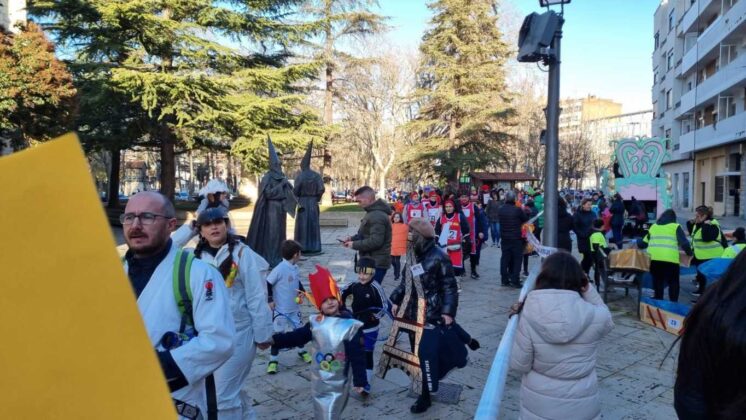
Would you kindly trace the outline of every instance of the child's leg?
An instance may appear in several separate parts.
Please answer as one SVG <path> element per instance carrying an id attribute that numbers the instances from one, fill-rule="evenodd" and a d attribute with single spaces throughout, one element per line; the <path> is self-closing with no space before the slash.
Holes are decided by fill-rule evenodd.
<path id="1" fill-rule="evenodd" d="M 296 329 L 302 326 L 301 321 L 301 312 L 297 312 L 295 313 L 289 314 L 289 318 L 292 320 L 292 324 L 291 329 Z M 311 363 L 312 359 L 310 355 L 303 346 L 298 346 L 298 356 L 306 363 Z M 290 324 L 290 322 L 287 323 Z"/>
<path id="2" fill-rule="evenodd" d="M 287 332 L 286 325 L 286 319 L 276 311 L 273 311 L 273 329 L 275 333 Z M 270 351 L 270 362 L 277 362 L 280 349 L 272 344 Z"/>
<path id="3" fill-rule="evenodd" d="M 363 330 L 363 342 L 366 359 L 366 373 L 368 386 L 366 390 L 369 390 L 372 382 L 374 363 L 374 355 L 375 345 L 377 341 L 379 331 L 379 327 L 377 326 L 371 328 Z"/>

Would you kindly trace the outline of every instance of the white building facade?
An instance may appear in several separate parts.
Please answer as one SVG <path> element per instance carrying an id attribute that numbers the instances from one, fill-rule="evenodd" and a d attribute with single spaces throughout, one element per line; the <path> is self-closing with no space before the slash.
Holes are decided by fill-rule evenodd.
<path id="1" fill-rule="evenodd" d="M 0 26 L 13 33 L 19 32 L 15 26 L 18 23 L 25 22 L 27 18 L 26 9 L 26 4 L 25 0 L 2 0 L 0 3 Z"/>
<path id="2" fill-rule="evenodd" d="M 662 167 L 672 175 L 673 205 L 675 210 L 690 211 L 700 205 L 712 206 L 716 216 L 745 215 L 744 207 L 746 175 L 744 171 L 743 147 L 746 140 L 746 0 L 663 0 L 655 13 L 653 65 L 654 75 L 652 94 L 654 113 L 652 128 L 653 135 L 669 139 L 668 146 L 671 157 Z"/>

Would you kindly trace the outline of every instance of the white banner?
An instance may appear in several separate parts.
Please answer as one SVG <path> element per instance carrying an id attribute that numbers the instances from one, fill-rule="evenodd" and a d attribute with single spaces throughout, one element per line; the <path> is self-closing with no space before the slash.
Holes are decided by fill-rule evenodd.
<path id="1" fill-rule="evenodd" d="M 543 258 L 545 258 L 559 250 L 556 248 L 542 245 L 540 241 L 535 237 L 533 233 L 529 230 L 527 233 L 527 238 L 528 242 L 532 245 L 535 251 Z M 543 214 L 543 210 L 536 215 L 526 223 L 532 224 Z"/>

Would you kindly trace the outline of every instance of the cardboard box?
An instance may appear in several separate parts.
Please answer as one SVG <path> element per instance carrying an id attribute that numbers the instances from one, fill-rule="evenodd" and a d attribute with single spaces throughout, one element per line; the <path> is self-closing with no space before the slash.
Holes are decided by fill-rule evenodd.
<path id="1" fill-rule="evenodd" d="M 648 254 L 638 249 L 634 249 L 625 249 L 616 251 L 612 251 L 609 255 L 609 268 L 617 270 L 625 270 L 645 272 L 649 271 L 650 263 L 650 258 Z"/>
<path id="2" fill-rule="evenodd" d="M 657 300 L 647 297 L 642 297 L 640 304 L 640 316 L 642 321 L 657 328 L 678 336 L 683 328 L 684 320 L 689 311 L 690 307 L 679 303 L 667 301 Z"/>

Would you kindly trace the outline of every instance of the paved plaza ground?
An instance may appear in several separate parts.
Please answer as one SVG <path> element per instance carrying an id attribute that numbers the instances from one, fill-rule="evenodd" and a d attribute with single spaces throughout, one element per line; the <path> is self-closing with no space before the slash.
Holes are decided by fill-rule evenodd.
<path id="1" fill-rule="evenodd" d="M 486 379 L 506 323 L 508 307 L 517 300 L 518 290 L 500 286 L 499 275 L 500 248 L 488 247 L 483 250 L 479 280 L 462 279 L 457 321 L 474 337 L 480 341 L 482 348 L 469 354 L 469 364 L 463 369 L 452 372 L 444 381 L 464 386 L 458 405 L 436 403 L 424 414 L 416 416 L 409 413 L 409 407 L 415 400 L 408 396 L 409 379 L 405 374 L 397 370 L 391 370 L 385 379 L 373 378 L 372 394 L 365 402 L 351 397 L 343 417 L 347 419 L 385 419 L 418 418 L 451 420 L 473 418 Z M 614 294 L 609 305 L 616 327 L 602 342 L 599 351 L 597 368 L 604 419 L 676 419 L 672 404 L 676 352 L 660 364 L 675 336 L 653 328 L 637 320 L 636 292 L 631 290 L 629 298 L 620 290 Z M 265 372 L 270 352 L 258 353 L 247 385 L 259 419 L 311 419 L 313 414 L 310 393 L 309 366 L 302 363 L 293 350 L 281 353 L 279 374 L 269 376 Z M 351 224 L 345 228 L 322 228 L 323 255 L 305 259 L 299 264 L 304 282 L 316 263 L 327 266 L 340 283 L 355 279 L 353 268 L 353 252 L 340 246 L 336 238 L 355 233 L 361 213 L 325 215 L 321 217 L 349 218 Z M 508 378 L 501 418 L 513 419 L 518 418 L 520 377 L 511 373 Z M 235 215 L 238 231 L 245 234 L 248 224 L 248 215 Z M 682 302 L 689 299 L 690 276 L 682 276 Z M 390 270 L 382 284 L 388 293 L 396 286 Z M 531 257 L 531 269 L 539 264 L 539 257 Z M 115 228 L 118 244 L 122 243 L 120 232 Z M 378 362 L 380 345 L 375 356 Z M 287 230 L 292 233 L 292 224 Z"/>

